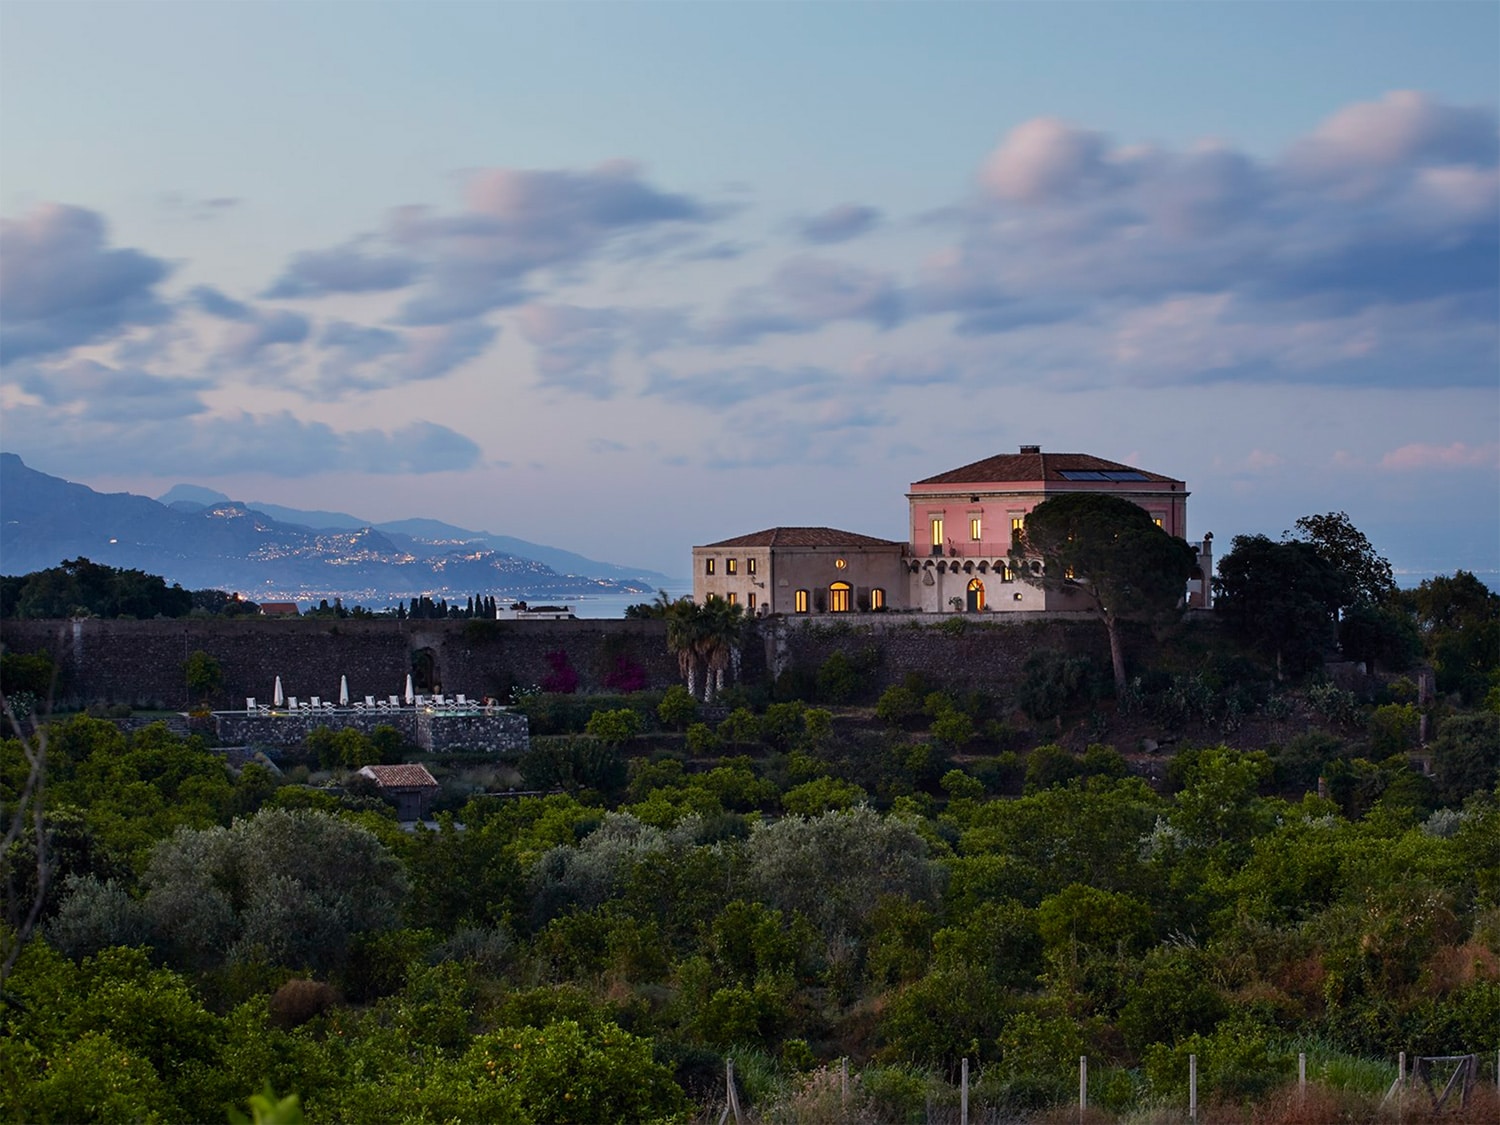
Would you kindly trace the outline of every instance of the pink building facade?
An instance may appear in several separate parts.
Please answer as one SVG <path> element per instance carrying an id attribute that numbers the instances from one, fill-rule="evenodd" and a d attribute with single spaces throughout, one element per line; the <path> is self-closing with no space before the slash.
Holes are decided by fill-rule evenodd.
<path id="1" fill-rule="evenodd" d="M 1043 452 L 1039 446 L 1025 445 L 1016 454 L 1001 454 L 913 483 L 908 493 L 912 580 L 909 607 L 935 613 L 953 610 L 1003 612 L 1083 609 L 1080 597 L 1067 591 L 1045 591 L 1022 582 L 1007 566 L 1014 535 L 1021 530 L 1030 511 L 1044 501 L 1068 492 L 1109 493 L 1141 506 L 1167 533 L 1186 539 L 1188 489 L 1183 481 L 1087 454 Z M 1202 578 L 1188 592 L 1189 604 L 1207 604 L 1208 580 Z M 1199 549 L 1201 573 L 1211 574 L 1211 537 Z"/>

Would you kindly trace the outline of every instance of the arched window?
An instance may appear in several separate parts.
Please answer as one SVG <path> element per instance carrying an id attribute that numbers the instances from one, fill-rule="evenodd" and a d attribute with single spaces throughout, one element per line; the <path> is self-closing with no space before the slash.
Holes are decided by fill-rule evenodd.
<path id="1" fill-rule="evenodd" d="M 829 612 L 838 613 L 849 612 L 851 608 L 851 587 L 849 583 L 841 582 L 835 582 L 829 588 Z"/>
<path id="2" fill-rule="evenodd" d="M 884 589 L 879 587 L 870 589 L 869 597 L 870 609 L 875 610 L 885 609 L 886 604 L 886 595 Z"/>
<path id="3" fill-rule="evenodd" d="M 796 613 L 808 613 L 810 606 L 810 598 L 809 591 L 805 589 L 798 589 L 795 593 L 794 609 Z"/>
<path id="4" fill-rule="evenodd" d="M 966 607 L 969 612 L 979 612 L 985 608 L 985 591 L 983 583 L 980 579 L 974 578 L 967 585 L 967 600 Z"/>

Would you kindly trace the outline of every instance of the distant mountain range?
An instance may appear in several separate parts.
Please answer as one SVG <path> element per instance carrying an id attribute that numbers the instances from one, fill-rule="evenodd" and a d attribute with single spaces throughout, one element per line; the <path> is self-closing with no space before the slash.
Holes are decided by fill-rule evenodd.
<path id="1" fill-rule="evenodd" d="M 564 550 L 424 518 L 374 524 L 345 513 L 297 510 L 267 503 L 238 501 L 198 485 L 178 485 L 157 500 L 125 493 L 107 494 L 30 469 L 14 454 L 0 453 L 0 573 L 19 575 L 55 566 L 65 559 L 87 557 L 94 562 L 158 574 L 189 589 L 215 588 L 239 592 L 255 601 L 335 599 L 379 609 L 420 595 L 462 600 L 473 594 L 499 598 L 554 601 L 609 594 L 649 593 L 679 581 L 654 571 L 592 560 Z"/>

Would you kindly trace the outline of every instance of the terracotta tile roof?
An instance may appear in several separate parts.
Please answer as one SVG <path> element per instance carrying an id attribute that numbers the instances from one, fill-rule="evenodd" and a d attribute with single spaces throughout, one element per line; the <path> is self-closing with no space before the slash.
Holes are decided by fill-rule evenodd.
<path id="1" fill-rule="evenodd" d="M 259 613 L 264 616 L 300 616 L 297 602 L 265 602 L 259 604 Z"/>
<path id="2" fill-rule="evenodd" d="M 709 548 L 755 547 L 902 547 L 903 543 L 825 527 L 777 527 L 708 544 L 701 546 Z"/>
<path id="3" fill-rule="evenodd" d="M 373 779 L 382 789 L 438 788 L 438 783 L 424 766 L 419 764 L 400 764 L 398 765 L 369 765 L 362 768 L 358 773 Z"/>
<path id="4" fill-rule="evenodd" d="M 1148 482 L 1167 483 L 1183 483 L 1176 479 L 1087 454 L 1040 452 L 1024 452 L 1012 454 L 1000 454 L 915 482 L 914 485 L 960 484 L 977 484 L 1042 481 L 1051 482 L 1068 481 L 1063 472 L 1139 472 Z"/>

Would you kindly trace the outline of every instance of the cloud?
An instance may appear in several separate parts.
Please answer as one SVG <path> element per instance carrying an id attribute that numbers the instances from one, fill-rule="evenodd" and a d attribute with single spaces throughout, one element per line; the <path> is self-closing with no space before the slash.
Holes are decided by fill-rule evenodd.
<path id="1" fill-rule="evenodd" d="M 470 439 L 445 426 L 425 421 L 417 421 L 393 431 L 369 430 L 343 435 L 343 443 L 352 469 L 377 474 L 398 474 L 458 471 L 474 467 L 480 460 L 480 448 Z"/>
<path id="2" fill-rule="evenodd" d="M 872 230 L 881 221 L 881 212 L 875 207 L 851 203 L 844 203 L 819 214 L 801 220 L 797 225 L 797 232 L 804 241 L 815 244 L 833 244 L 849 241 Z"/>
<path id="3" fill-rule="evenodd" d="M 270 299 L 322 297 L 330 294 L 380 292 L 405 288 L 414 282 L 421 272 L 421 264 L 412 258 L 397 254 L 371 256 L 354 243 L 328 250 L 303 252 L 296 255 L 282 274 L 262 296 Z"/>
<path id="4" fill-rule="evenodd" d="M 686 195 L 660 191 L 644 182 L 636 164 L 613 160 L 588 171 L 489 169 L 472 174 L 466 187 L 466 210 L 454 215 L 434 215 L 424 208 L 402 208 L 393 215 L 385 233 L 390 243 L 425 263 L 426 281 L 401 310 L 402 319 L 409 324 L 436 324 L 469 318 L 528 299 L 528 282 L 538 271 L 575 268 L 603 253 L 616 237 L 642 234 L 667 224 L 708 222 L 720 212 Z"/>
<path id="5" fill-rule="evenodd" d="M 719 470 L 783 467 L 787 465 L 815 465 L 848 466 L 868 441 L 868 430 L 896 425 L 898 418 L 862 404 L 841 400 L 831 400 L 790 417 L 781 411 L 757 410 L 735 415 L 733 430 L 717 438 L 711 446 L 704 448 L 704 466 Z"/>
<path id="6" fill-rule="evenodd" d="M 327 325 L 315 344 L 323 354 L 314 383 L 300 388 L 318 399 L 333 400 L 350 393 L 371 391 L 438 378 L 483 353 L 498 334 L 498 329 L 478 321 L 395 330 L 336 321 Z"/>
<path id="7" fill-rule="evenodd" d="M 1420 91 L 1393 90 L 1378 101 L 1352 104 L 1335 112 L 1310 135 L 1293 144 L 1286 157 L 1284 170 L 1297 181 L 1335 187 L 1344 195 L 1366 195 L 1418 168 L 1460 165 L 1493 166 L 1500 148 L 1494 113 L 1489 109 L 1441 105 Z"/>
<path id="8" fill-rule="evenodd" d="M 175 419 L 199 414 L 207 410 L 200 393 L 213 385 L 208 379 L 162 377 L 137 368 L 117 368 L 88 359 L 75 359 L 52 365 L 20 365 L 12 379 L 17 386 L 49 407 L 61 409 L 71 417 L 119 422 L 149 419 Z"/>
<path id="9" fill-rule="evenodd" d="M 793 400 L 806 403 L 821 400 L 833 395 L 842 380 L 830 371 L 813 367 L 779 368 L 753 365 L 741 367 L 700 372 L 684 376 L 662 371 L 654 372 L 643 394 L 683 404 L 716 409 L 732 407 L 748 401 L 763 400 L 775 395 L 788 394 Z"/>
<path id="10" fill-rule="evenodd" d="M 866 321 L 886 330 L 898 325 L 905 315 L 903 297 L 892 274 L 812 256 L 798 256 L 778 267 L 768 285 L 740 291 L 731 302 L 732 310 L 709 323 L 704 330 L 704 339 L 713 344 L 732 346 L 751 344 L 767 335 L 808 333 L 840 320 Z"/>
<path id="11" fill-rule="evenodd" d="M 1408 444 L 1385 454 L 1380 461 L 1381 468 L 1399 471 L 1415 471 L 1437 469 L 1500 469 L 1500 444 L 1493 443 L 1470 446 L 1460 441 L 1445 446 L 1417 443 Z"/>
<path id="12" fill-rule="evenodd" d="M 171 272 L 166 262 L 134 249 L 108 249 L 103 217 L 88 209 L 48 203 L 22 219 L 0 221 L 0 363 L 53 353 L 113 337 L 135 326 L 157 324 L 170 317 L 170 311 L 154 290 Z"/>
<path id="13" fill-rule="evenodd" d="M 892 355 L 883 351 L 867 353 L 856 357 L 852 365 L 853 374 L 868 385 L 879 387 L 934 386 L 955 383 L 962 378 L 962 370 L 946 356 L 929 353 L 916 357 Z"/>
<path id="14" fill-rule="evenodd" d="M 1065 321 L 1078 364 L 1093 365 L 1095 381 L 1163 382 L 1219 378 L 1386 385 L 1476 385 L 1492 378 L 1498 363 L 1496 306 L 1500 301 L 1500 127 L 1493 109 L 1444 106 L 1425 95 L 1399 92 L 1373 103 L 1343 108 L 1276 159 L 1265 160 L 1212 140 L 1181 151 L 1118 144 L 1105 135 L 1048 118 L 1023 123 L 1006 136 L 980 169 L 980 192 L 947 216 L 961 232 L 954 244 L 930 256 L 903 295 L 907 314 L 953 314 L 959 334 L 1029 333 Z"/>
<path id="15" fill-rule="evenodd" d="M 190 302 L 202 311 L 216 318 L 237 321 L 249 321 L 253 319 L 253 313 L 250 306 L 227 296 L 212 286 L 200 285 L 190 290 L 187 297 Z"/>
<path id="16" fill-rule="evenodd" d="M 281 345 L 296 345 L 308 340 L 312 325 L 306 316 L 287 310 L 269 309 L 265 310 L 247 310 L 247 315 L 236 320 L 225 334 L 216 354 L 218 361 L 237 366 L 247 366 L 259 362 L 268 349 Z"/>
<path id="17" fill-rule="evenodd" d="M 1025 122 L 1013 129 L 987 160 L 981 172 L 981 183 L 995 198 L 1027 204 L 1037 204 L 1078 195 L 1090 189 L 1106 187 L 1118 182 L 1106 159 L 1107 142 L 1101 133 L 1077 128 L 1056 118 L 1044 117 Z"/>
<path id="18" fill-rule="evenodd" d="M 117 472 L 123 463 L 144 474 L 198 478 L 254 471 L 291 479 L 326 472 L 359 472 L 375 474 L 419 474 L 463 470 L 480 464 L 480 450 L 472 440 L 444 426 L 421 420 L 390 430 L 344 431 L 285 412 L 171 419 L 150 416 L 120 420 L 94 419 L 60 422 L 52 410 L 24 406 L 7 412 L 16 424 L 8 428 L 7 444 L 24 457 L 43 457 L 70 465 L 70 476 Z"/>
<path id="19" fill-rule="evenodd" d="M 242 199 L 224 196 L 201 199 L 193 199 L 174 192 L 168 192 L 159 196 L 159 203 L 166 211 L 184 215 L 196 221 L 206 221 L 216 219 L 242 204 Z"/>
<path id="20" fill-rule="evenodd" d="M 1245 458 L 1245 468 L 1251 471 L 1258 472 L 1273 470 L 1282 466 L 1285 462 L 1284 458 L 1273 452 L 1255 449 Z"/>
<path id="21" fill-rule="evenodd" d="M 536 348 L 536 370 L 542 382 L 600 398 L 610 398 L 617 390 L 611 365 L 618 351 L 628 347 L 637 355 L 649 355 L 684 337 L 687 331 L 686 318 L 679 310 L 660 309 L 589 308 L 564 304 L 532 303 L 517 312 L 517 322 L 524 338 Z"/>

